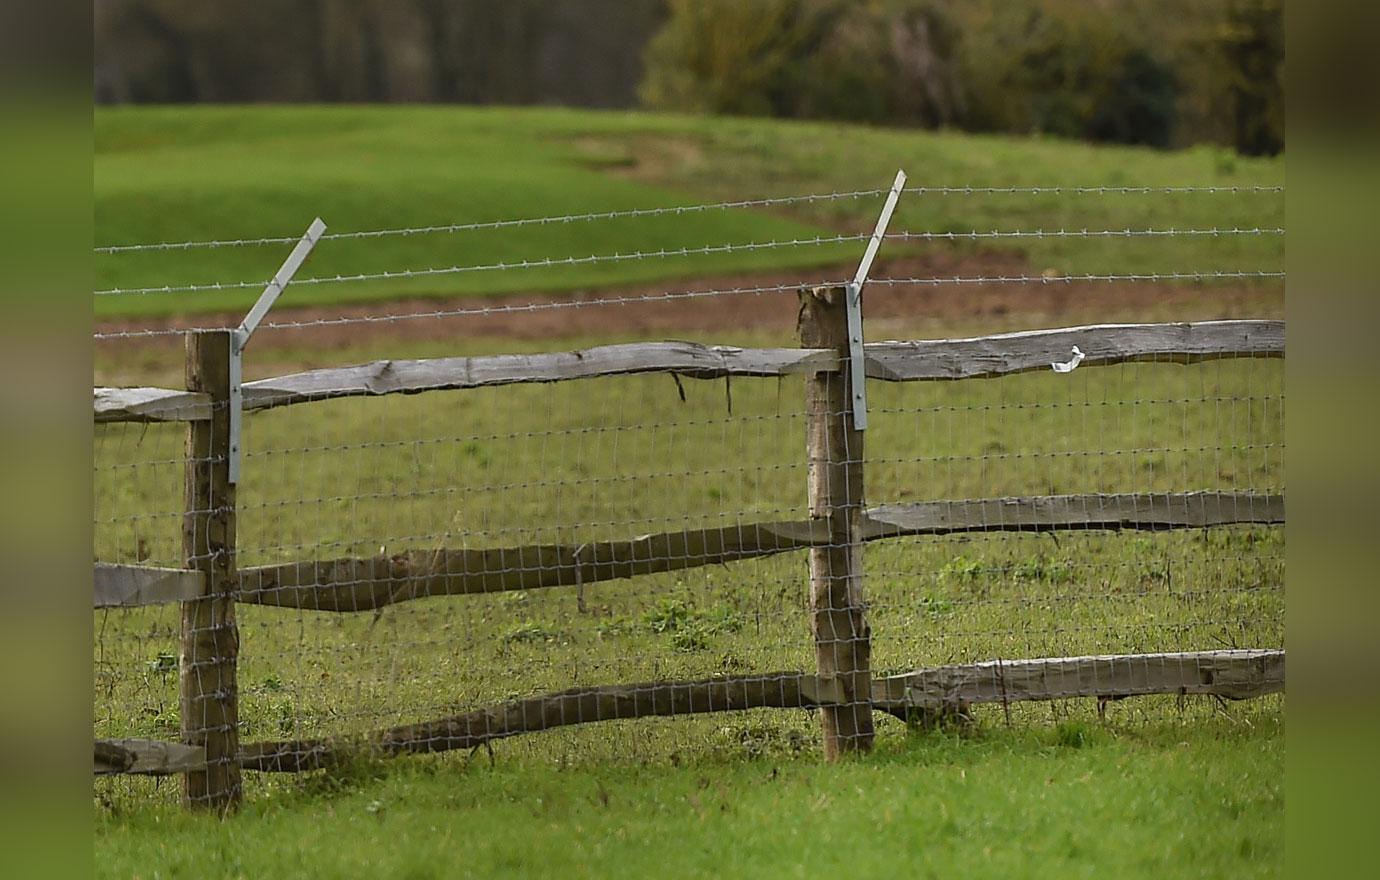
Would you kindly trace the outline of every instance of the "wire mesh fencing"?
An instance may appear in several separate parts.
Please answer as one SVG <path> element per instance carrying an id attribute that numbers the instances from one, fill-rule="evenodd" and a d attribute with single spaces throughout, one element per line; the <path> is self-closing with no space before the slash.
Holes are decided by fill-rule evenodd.
<path id="1" fill-rule="evenodd" d="M 869 435 L 868 483 L 892 490 L 888 499 L 944 499 L 956 529 L 952 535 L 904 538 L 867 547 L 868 593 L 879 666 L 896 670 L 1007 658 L 1134 654 L 1283 646 L 1283 514 L 1272 507 L 1283 492 L 1283 367 L 1279 360 L 1243 359 L 1180 365 L 1165 359 L 1057 374 L 1051 371 L 970 382 L 872 388 L 875 411 Z M 1042 502 L 1034 499 L 1062 499 L 1066 528 L 1015 530 Z M 1176 504 L 1219 523 L 1205 528 L 1184 527 L 1193 517 L 1156 516 L 1140 522 L 1134 514 Z M 1163 713 L 1161 705 L 1134 701 L 1116 710 Z M 1031 499 L 994 505 L 974 504 L 977 498 Z M 1044 706 L 1016 710 L 1049 713 Z"/>
<path id="2" fill-rule="evenodd" d="M 143 595 L 96 611 L 96 737 L 108 742 L 177 741 L 206 749 L 206 736 L 234 724 L 234 756 L 201 754 L 200 774 L 219 763 L 264 772 L 335 767 L 364 755 L 446 752 L 465 762 L 484 747 L 539 761 L 672 761 L 865 747 L 886 715 L 921 724 L 1043 720 L 1051 711 L 1143 719 L 1213 710 L 1189 695 L 1256 696 L 1282 687 L 1283 607 L 1283 324 L 1269 320 L 1144 325 L 865 346 L 867 431 L 855 429 L 843 268 L 795 267 L 793 280 L 452 304 L 269 318 L 251 351 L 243 392 L 240 480 L 196 505 L 194 472 L 213 480 L 226 460 L 217 400 L 187 395 L 179 381 L 182 333 L 213 321 L 114 321 L 97 333 L 111 375 L 158 387 L 97 393 L 96 560 L 119 565 Z M 1153 271 L 1030 271 L 945 276 L 881 267 L 866 288 L 876 297 L 916 295 L 925 289 L 1082 287 L 1279 282 L 1283 271 L 1257 251 L 1283 235 L 1267 211 L 1257 222 L 1088 228 L 1048 225 L 989 232 L 913 228 L 884 235 L 898 247 L 1000 239 L 1157 243 L 1204 237 L 1226 242 L 1230 264 L 1183 266 L 1172 253 Z M 860 243 L 875 236 L 854 232 L 785 239 L 307 276 L 304 288 L 570 267 Z M 341 247 L 387 236 L 515 232 L 882 196 L 882 190 L 329 235 Z M 609 316 L 682 305 L 729 314 L 745 299 L 778 316 L 776 328 L 731 333 L 743 347 L 654 342 L 659 324 L 619 324 Z M 1269 198 L 1278 188 L 918 188 L 907 196 L 1026 198 L 1154 197 Z M 146 283 L 137 271 L 97 294 L 115 300 L 254 288 L 258 281 Z M 179 254 L 295 243 L 293 237 L 98 247 L 102 256 Z M 483 333 L 514 315 L 540 315 L 579 346 Z M 189 704 L 187 677 L 233 663 L 233 720 L 206 714 L 200 703 L 225 704 L 228 684 L 203 675 Z M 372 329 L 422 323 L 441 329 L 396 351 L 374 344 Z M 97 789 L 106 797 L 178 788 L 121 775 Z M 190 636 L 234 630 L 232 658 Z M 229 523 L 228 548 L 207 537 Z M 806 315 L 823 296 L 828 317 Z M 261 773 L 248 786 L 282 784 Z M 205 590 L 225 590 L 212 610 Z"/>

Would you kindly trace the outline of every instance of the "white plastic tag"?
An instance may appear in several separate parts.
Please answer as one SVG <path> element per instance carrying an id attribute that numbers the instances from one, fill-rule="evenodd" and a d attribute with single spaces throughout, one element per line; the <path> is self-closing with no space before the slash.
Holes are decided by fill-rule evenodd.
<path id="1" fill-rule="evenodd" d="M 1081 363 L 1085 356 L 1077 346 L 1072 346 L 1072 356 L 1070 360 L 1062 363 L 1056 362 L 1051 364 L 1053 370 L 1058 373 L 1068 373 L 1072 371 Z"/>

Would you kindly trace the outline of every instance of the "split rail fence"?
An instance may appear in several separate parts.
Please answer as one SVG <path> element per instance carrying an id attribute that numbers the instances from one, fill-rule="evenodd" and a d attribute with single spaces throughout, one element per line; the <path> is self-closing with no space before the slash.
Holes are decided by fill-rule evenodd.
<path id="1" fill-rule="evenodd" d="M 1211 489 L 1060 493 L 867 503 L 870 494 L 927 497 L 925 487 L 887 484 L 907 470 L 865 453 L 869 384 L 873 425 L 889 417 L 882 386 L 976 380 L 1139 364 L 1182 367 L 1239 359 L 1279 359 L 1286 349 L 1283 321 L 1264 320 L 1094 325 L 966 338 L 863 343 L 859 300 L 865 269 L 858 281 L 799 289 L 799 348 L 744 348 L 677 342 L 619 344 L 570 352 L 390 360 L 240 383 L 237 359 L 246 339 L 232 330 L 189 331 L 185 338 L 186 388 L 96 388 L 95 422 L 185 426 L 185 455 L 167 462 L 183 468 L 182 566 L 97 562 L 94 572 L 96 609 L 166 604 L 180 606 L 179 650 L 164 668 L 178 675 L 180 742 L 113 737 L 95 741 L 97 774 L 180 774 L 187 805 L 229 810 L 242 799 L 242 771 L 296 772 L 336 766 L 362 754 L 396 755 L 473 749 L 510 736 L 591 722 L 773 708 L 816 710 L 826 757 L 872 746 L 875 712 L 924 724 L 969 714 L 975 705 L 1093 698 L 1098 704 L 1141 695 L 1209 695 L 1234 701 L 1283 691 L 1285 651 L 1278 647 L 1205 646 L 1201 649 L 1010 659 L 928 666 L 890 674 L 873 663 L 874 612 L 925 637 L 942 632 L 953 609 L 934 597 L 875 607 L 871 583 L 912 579 L 913 564 L 887 555 L 864 576 L 863 546 L 938 536 L 980 540 L 1011 534 L 1191 533 L 1284 523 L 1283 493 Z M 341 399 L 611 380 L 645 373 L 680 380 L 774 379 L 804 384 L 802 418 L 784 421 L 802 455 L 809 502 L 805 516 L 754 520 L 740 515 L 727 525 L 676 529 L 632 536 L 470 547 L 467 540 L 432 547 L 241 565 L 237 536 L 243 512 L 237 498 L 242 413 L 324 405 Z M 594 584 L 803 552 L 808 554 L 808 617 L 814 652 L 813 668 L 767 671 L 733 668 L 708 676 L 580 686 L 556 692 L 520 695 L 438 718 L 356 733 L 241 742 L 241 693 L 240 610 L 263 605 L 307 615 L 373 615 L 427 597 L 507 594 L 526 604 L 532 591 L 572 587 L 580 613 Z M 966 585 L 979 585 L 989 571 L 948 546 L 944 571 Z M 1055 585 L 1054 593 L 1031 602 L 1057 602 L 1070 577 L 1040 553 L 1023 562 Z M 1088 571 L 1115 567 L 1089 548 Z M 1190 585 L 1178 601 L 1197 602 L 1204 587 Z M 1039 403 L 994 404 L 1019 411 Z M 1160 626 L 1151 610 L 1140 627 Z M 427 394 L 438 409 L 451 397 Z M 1010 455 L 994 445 L 983 456 Z"/>

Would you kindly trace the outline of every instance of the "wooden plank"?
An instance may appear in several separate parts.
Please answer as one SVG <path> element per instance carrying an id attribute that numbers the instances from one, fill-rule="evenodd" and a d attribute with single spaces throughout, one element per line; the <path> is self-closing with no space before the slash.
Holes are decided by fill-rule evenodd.
<path id="1" fill-rule="evenodd" d="M 937 535 L 964 532 L 1038 531 L 1053 530 L 1158 530 L 1254 523 L 1271 524 L 1284 523 L 1284 496 L 1220 492 L 1066 495 L 907 503 L 884 505 L 868 510 L 864 527 L 865 541 L 910 535 Z"/>
<path id="2" fill-rule="evenodd" d="M 263 409 L 322 399 L 495 386 L 519 383 L 540 383 L 651 372 L 669 372 L 693 378 L 708 379 L 730 376 L 778 376 L 801 373 L 829 364 L 828 353 L 790 349 L 748 349 L 683 342 L 661 342 L 602 346 L 581 351 L 533 354 L 446 358 L 422 360 L 385 360 L 357 366 L 310 371 L 244 385 L 245 409 Z"/>
<path id="3" fill-rule="evenodd" d="M 1184 364 L 1214 359 L 1240 357 L 1283 357 L 1285 348 L 1284 321 L 1265 320 L 1232 320 L 1189 323 L 1145 324 L 1113 324 L 1010 333 L 975 338 L 874 343 L 866 346 L 868 377 L 888 381 L 947 380 L 1001 376 L 1021 372 L 1051 369 L 1051 363 L 1068 361 L 1072 347 L 1077 346 L 1085 356 L 1079 368 L 1136 361 Z"/>
<path id="4" fill-rule="evenodd" d="M 94 744 L 95 775 L 131 774 L 152 775 L 166 775 L 204 769 L 205 763 L 205 752 L 203 748 L 176 743 L 139 739 L 112 739 L 108 740 L 96 740 Z"/>
<path id="5" fill-rule="evenodd" d="M 361 754 L 387 757 L 473 748 L 495 740 L 577 724 L 657 716 L 672 716 L 763 708 L 830 708 L 852 701 L 837 680 L 793 671 L 696 680 L 578 688 L 480 708 L 434 721 L 388 728 L 358 737 L 319 738 L 245 744 L 239 756 L 243 768 L 267 772 L 299 772 L 337 766 Z M 872 707 L 906 719 L 909 712 L 986 703 L 1090 697 L 1111 699 L 1152 694 L 1208 694 L 1230 699 L 1247 699 L 1284 691 L 1284 651 L 1251 649 L 1197 652 L 1010 660 L 931 668 L 873 680 L 870 692 Z"/>
<path id="6" fill-rule="evenodd" d="M 822 349 L 746 349 L 681 342 L 663 342 L 606 346 L 573 352 L 391 361 L 310 371 L 243 384 L 246 411 L 338 398 L 567 380 L 651 372 L 671 372 L 699 379 L 729 376 L 779 376 L 838 369 L 837 353 Z M 1285 324 L 1281 321 L 1244 320 L 1172 324 L 1100 325 L 1014 333 L 964 339 L 871 343 L 865 346 L 868 377 L 886 381 L 946 380 L 996 376 L 1048 368 L 1053 361 L 1066 361 L 1074 344 L 1086 354 L 1081 367 L 1140 361 L 1183 364 L 1228 357 L 1283 357 Z M 95 388 L 95 422 L 200 420 L 210 416 L 210 398 L 206 395 L 166 388 Z"/>
<path id="7" fill-rule="evenodd" d="M 862 584 L 864 435 L 854 424 L 853 376 L 846 370 L 808 374 L 805 382 L 809 512 L 813 520 L 828 527 L 828 543 L 809 548 L 811 618 L 818 675 L 839 681 L 847 698 L 842 705 L 824 707 L 820 713 L 825 760 L 835 760 L 843 753 L 870 750 L 875 736 L 870 703 L 870 632 L 865 616 Z M 798 330 L 802 347 L 836 351 L 840 359 L 847 358 L 850 344 L 846 287 L 823 287 L 801 291 Z"/>
<path id="8" fill-rule="evenodd" d="M 337 398 L 472 388 L 521 383 L 540 383 L 651 372 L 668 372 L 693 378 L 708 379 L 729 376 L 782 376 L 833 367 L 831 353 L 796 349 L 750 349 L 685 342 L 663 342 L 613 345 L 568 352 L 411 360 L 386 360 L 355 366 L 315 370 L 243 384 L 243 407 L 248 411 Z M 168 421 L 206 418 L 210 410 L 207 396 L 156 388 L 97 388 L 95 401 L 96 421 Z"/>
<path id="9" fill-rule="evenodd" d="M 201 571 L 105 563 L 94 564 L 94 608 L 127 607 L 192 600 L 204 595 L 205 576 Z"/>
<path id="10" fill-rule="evenodd" d="M 660 682 L 580 688 L 513 701 L 425 723 L 393 727 L 358 738 L 328 738 L 247 744 L 241 751 L 240 764 L 246 769 L 270 772 L 298 772 L 334 766 L 359 754 L 389 757 L 473 748 L 499 739 L 571 725 L 614 720 L 746 710 L 756 708 L 810 708 L 837 703 L 844 697 L 837 683 L 799 672 L 780 672 L 755 675 L 729 676 L 693 681 Z"/>
<path id="11" fill-rule="evenodd" d="M 329 611 L 366 611 L 421 597 L 498 592 L 597 582 L 771 555 L 828 542 L 827 528 L 823 524 L 799 521 L 758 523 L 647 535 L 630 540 L 485 549 L 439 549 L 384 556 L 300 562 L 241 569 L 238 602 Z"/>
<path id="12" fill-rule="evenodd" d="M 238 602 L 333 612 L 366 611 L 417 598 L 524 590 L 598 582 L 755 558 L 831 544 L 830 525 L 820 519 L 742 524 L 648 535 L 629 540 L 480 549 L 438 549 L 372 557 L 312 560 L 240 569 Z M 862 519 L 861 541 L 970 532 L 1070 530 L 1159 530 L 1247 523 L 1272 524 L 1284 522 L 1284 496 L 1212 492 L 1208 493 L 1045 496 L 948 502 L 920 502 L 885 505 L 867 510 Z"/>
<path id="13" fill-rule="evenodd" d="M 1285 651 L 1249 649 L 1196 652 L 1092 656 L 998 661 L 924 669 L 878 680 L 873 688 L 874 703 L 879 709 L 903 716 L 906 709 L 953 710 L 974 704 L 1091 697 L 1110 699 L 1153 694 L 1207 694 L 1238 700 L 1284 691 Z"/>
<path id="14" fill-rule="evenodd" d="M 188 808 L 233 811 L 242 801 L 241 771 L 238 762 L 238 716 L 237 661 L 239 637 L 235 616 L 236 570 L 236 488 L 230 481 L 230 400 L 232 331 L 190 331 L 186 336 L 186 382 L 188 390 L 208 394 L 213 402 L 209 419 L 188 423 L 184 494 L 183 547 L 186 568 L 202 572 L 206 588 L 203 598 L 181 604 L 179 685 L 182 743 L 205 750 L 205 767 L 183 775 L 183 802 Z"/>
<path id="15" fill-rule="evenodd" d="M 211 411 L 210 395 L 200 393 L 149 387 L 118 388 L 114 387 L 96 387 L 94 391 L 94 414 L 96 423 L 131 422 L 170 422 L 203 420 L 208 419 Z"/>

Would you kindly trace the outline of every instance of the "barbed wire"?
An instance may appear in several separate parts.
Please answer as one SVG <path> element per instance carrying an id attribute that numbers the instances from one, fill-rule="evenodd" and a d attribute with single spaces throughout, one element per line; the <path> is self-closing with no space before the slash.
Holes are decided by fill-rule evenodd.
<path id="1" fill-rule="evenodd" d="M 1204 229 L 1131 229 L 1070 230 L 1064 229 L 1053 230 L 1037 229 L 1033 230 L 947 231 L 943 232 L 923 231 L 900 231 L 888 232 L 885 237 L 901 240 L 942 240 L 1000 238 L 1069 238 L 1100 237 L 1253 236 L 1285 236 L 1285 229 L 1280 227 L 1266 228 L 1221 228 L 1213 227 Z"/>
<path id="2" fill-rule="evenodd" d="M 1214 186 L 1203 186 L 1009 186 L 1005 187 L 987 186 L 920 186 L 903 188 L 904 193 L 939 195 L 1018 194 L 1091 194 L 1095 195 L 1118 194 L 1252 194 L 1285 193 L 1284 185 L 1260 185 Z"/>
<path id="3" fill-rule="evenodd" d="M 1216 270 L 1196 272 L 1168 272 L 1125 274 L 1051 274 L 1004 276 L 975 276 L 888 278 L 868 278 L 867 285 L 938 285 L 961 284 L 1017 284 L 1040 283 L 1107 282 L 1125 281 L 1133 282 L 1184 281 L 1197 281 L 1217 279 L 1268 278 L 1285 278 L 1285 271 L 1249 270 Z"/>
<path id="4" fill-rule="evenodd" d="M 863 232 L 811 238 L 740 243 L 573 257 L 551 258 L 482 264 L 309 277 L 295 280 L 298 285 L 392 280 L 483 271 L 501 271 L 712 254 L 802 246 L 812 246 L 863 240 L 873 237 Z M 900 240 L 945 240 L 999 238 L 1159 237 L 1282 236 L 1287 232 L 1281 227 L 1221 228 L 1120 229 L 947 231 L 889 231 L 885 237 Z M 217 282 L 135 288 L 111 288 L 94 291 L 96 296 L 134 295 L 252 289 L 269 283 L 257 281 Z"/>
<path id="5" fill-rule="evenodd" d="M 873 189 L 730 201 L 696 205 L 602 211 L 553 216 L 390 228 L 323 234 L 319 240 L 361 239 L 450 233 L 531 226 L 555 225 L 589 221 L 694 213 L 716 210 L 724 210 L 862 198 L 884 194 L 889 190 Z M 232 239 L 97 246 L 94 253 L 111 254 L 143 251 L 235 247 L 297 243 L 303 236 L 273 236 Z"/>
<path id="6" fill-rule="evenodd" d="M 320 240 L 342 240 L 452 233 L 531 226 L 553 225 L 602 220 L 681 214 L 871 197 L 884 194 L 888 190 L 868 189 L 779 197 L 739 200 L 691 205 L 589 212 L 539 217 L 373 229 L 325 234 Z M 1031 194 L 1169 194 L 1206 193 L 1211 194 L 1284 193 L 1283 185 L 1250 185 L 1246 186 L 1177 186 L 1155 187 L 1115 186 L 1039 186 L 1017 187 L 931 186 L 906 187 L 903 192 L 926 195 Z M 218 239 L 95 246 L 93 252 L 99 254 L 255 246 L 297 243 L 303 236 L 264 236 L 233 239 Z"/>
<path id="7" fill-rule="evenodd" d="M 396 314 L 346 316 L 306 320 L 266 321 L 261 328 L 286 330 L 459 317 L 475 317 L 610 305 L 621 305 L 744 294 L 761 294 L 794 291 L 804 287 L 838 286 L 848 283 L 844 279 L 799 280 L 783 284 L 721 288 L 542 302 L 465 307 Z M 998 276 L 873 277 L 866 282 L 871 285 L 906 285 L 929 286 L 1003 284 L 1191 281 L 1239 279 L 1285 279 L 1285 271 L 1255 270 L 1215 270 L 1195 272 L 1166 272 L 1131 274 L 1054 274 Z M 189 331 L 223 329 L 235 321 L 228 317 L 226 324 L 189 327 L 102 331 L 92 334 L 95 340 L 126 339 L 181 335 Z"/>
<path id="8" fill-rule="evenodd" d="M 300 329 L 312 327 L 394 322 L 398 321 L 535 312 L 548 310 L 632 304 L 744 294 L 763 294 L 798 290 L 802 287 L 841 286 L 847 282 L 842 279 L 802 280 L 781 284 L 664 292 L 542 302 L 475 306 L 396 314 L 346 316 L 299 321 L 265 321 L 259 329 Z M 223 329 L 238 321 L 228 317 L 225 325 L 179 328 L 158 328 L 94 333 L 94 339 L 136 338 L 183 334 L 195 330 Z"/>
<path id="9" fill-rule="evenodd" d="M 821 245 L 871 239 L 871 234 L 856 233 L 800 239 L 778 240 L 663 249 L 652 251 L 591 255 L 587 257 L 544 258 L 509 262 L 398 270 L 344 275 L 307 277 L 293 280 L 293 285 L 307 285 L 384 280 L 459 274 L 484 271 L 499 271 L 666 258 Z M 97 296 L 139 295 L 262 288 L 269 281 L 218 282 L 138 288 L 114 288 L 94 291 Z"/>

